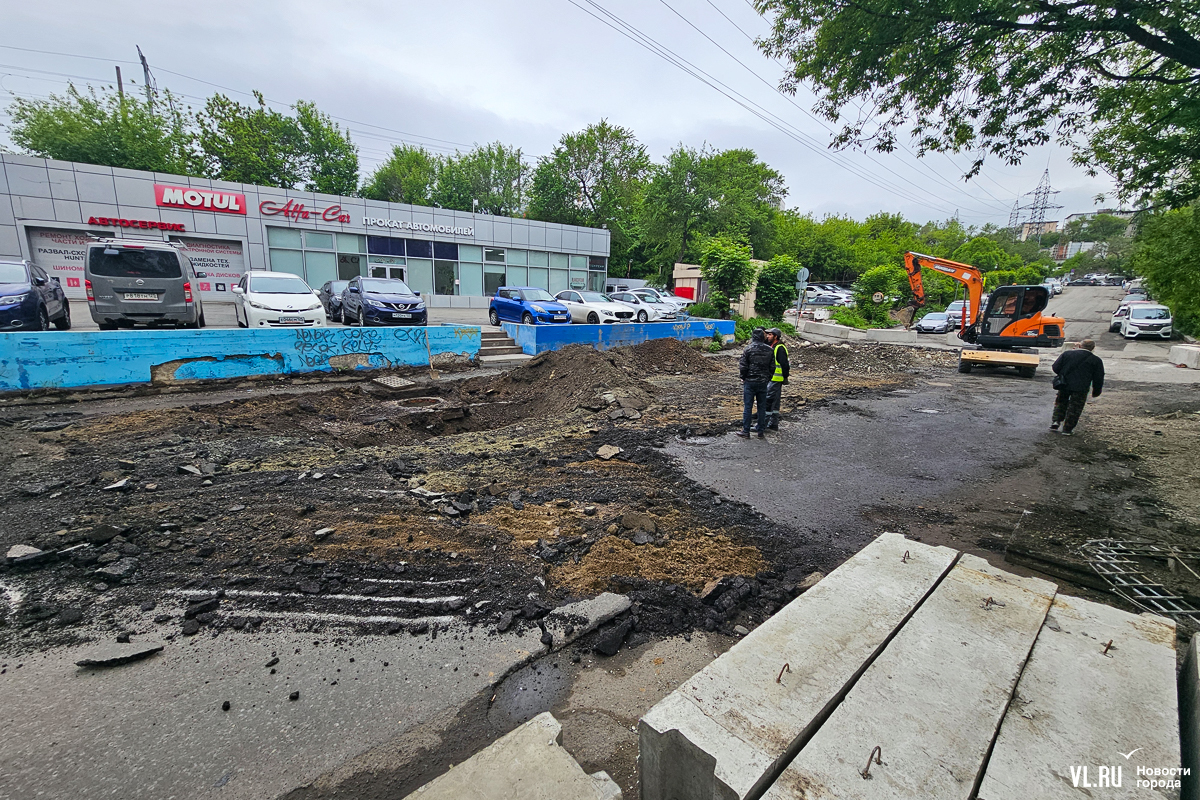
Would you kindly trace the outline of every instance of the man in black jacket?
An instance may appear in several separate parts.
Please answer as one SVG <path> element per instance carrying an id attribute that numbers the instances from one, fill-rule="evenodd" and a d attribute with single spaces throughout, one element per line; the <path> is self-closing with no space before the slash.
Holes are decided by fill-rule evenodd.
<path id="1" fill-rule="evenodd" d="M 754 403 L 757 402 L 757 420 L 756 431 L 759 438 L 765 438 L 764 430 L 768 419 L 768 408 L 767 389 L 775 369 L 775 358 L 772 349 L 766 342 L 765 331 L 762 327 L 753 329 L 751 340 L 744 349 L 739 361 L 739 371 L 743 386 L 744 411 L 743 416 L 743 430 L 736 435 L 743 438 L 749 438 Z"/>
<path id="2" fill-rule="evenodd" d="M 1077 424 L 1087 400 L 1089 388 L 1093 397 L 1100 397 L 1103 388 L 1104 368 L 1102 359 L 1093 353 L 1095 342 L 1089 338 L 1078 343 L 1077 349 L 1064 352 L 1051 367 L 1056 374 L 1057 392 L 1050 429 L 1057 431 L 1061 423 L 1063 435 L 1071 435 Z"/>

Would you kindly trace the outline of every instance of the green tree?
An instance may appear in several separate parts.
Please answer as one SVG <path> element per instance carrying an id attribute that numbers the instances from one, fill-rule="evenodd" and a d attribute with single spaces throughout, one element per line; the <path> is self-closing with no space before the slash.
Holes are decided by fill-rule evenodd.
<path id="1" fill-rule="evenodd" d="M 657 244 L 664 262 L 674 263 L 679 262 L 688 263 L 695 255 L 693 242 L 705 236 L 705 215 L 712 200 L 706 166 L 707 151 L 680 146 L 669 153 L 663 164 L 653 170 L 653 176 L 646 187 L 641 210 L 642 222 L 647 237 Z"/>
<path id="2" fill-rule="evenodd" d="M 83 93 L 70 84 L 63 95 L 52 95 L 46 100 L 14 98 L 8 109 L 11 119 L 8 129 L 13 143 L 28 154 L 45 158 L 184 175 L 202 175 L 190 114 L 179 110 L 180 105 L 167 91 L 153 107 L 133 92 L 123 98 L 110 89 L 97 90 L 90 86 Z"/>
<path id="3" fill-rule="evenodd" d="M 754 283 L 755 269 L 752 263 L 752 251 L 748 245 L 737 242 L 726 236 L 714 236 L 706 240 L 701 247 L 700 274 L 710 287 L 710 302 L 720 310 L 722 318 L 728 318 L 730 305 L 748 291 Z"/>
<path id="4" fill-rule="evenodd" d="M 1179 205 L 1200 195 L 1200 17 L 1192 0 L 1042 0 L 1038 2 L 999 3 L 988 0 L 857 0 L 757 0 L 756 7 L 772 19 L 772 32 L 761 45 L 766 54 L 790 61 L 785 85 L 793 89 L 802 83 L 818 92 L 817 110 L 843 126 L 834 143 L 868 145 L 891 152 L 903 130 L 911 133 L 921 154 L 929 150 L 978 153 L 968 176 L 975 175 L 988 155 L 1017 164 L 1029 149 L 1055 138 L 1074 147 L 1077 160 L 1093 169 L 1105 168 L 1117 176 L 1121 196 L 1148 199 L 1160 194 L 1166 204 Z M 841 116 L 848 106 L 854 109 L 845 122 Z"/>
<path id="5" fill-rule="evenodd" d="M 1176 326 L 1181 332 L 1200 336 L 1200 270 L 1197 265 L 1200 254 L 1200 211 L 1196 203 L 1191 206 L 1152 216 L 1144 222 L 1137 238 L 1130 264 L 1136 272 L 1144 277 L 1153 295 L 1171 308 Z"/>
<path id="6" fill-rule="evenodd" d="M 898 300 L 908 296 L 908 278 L 905 269 L 897 265 L 888 264 L 874 267 L 862 273 L 854 283 L 852 289 L 858 311 L 868 321 L 877 324 L 887 323 L 888 318 L 887 311 L 894 307 Z M 883 295 L 883 301 L 877 304 L 874 299 L 877 293 Z"/>
<path id="7" fill-rule="evenodd" d="M 1007 252 L 999 242 L 992 238 L 980 235 L 973 238 L 955 250 L 950 259 L 970 265 L 984 272 L 997 269 L 1010 269 L 1018 267 L 1023 263 L 1023 259 Z"/>
<path id="8" fill-rule="evenodd" d="M 607 228 L 611 233 L 610 268 L 617 275 L 619 266 L 629 261 L 638 239 L 637 214 L 641 195 L 651 164 L 645 148 L 630 130 L 601 120 L 582 131 L 564 135 L 550 155 L 542 158 L 534 171 L 527 213 L 530 218 L 551 222 Z"/>
<path id="9" fill-rule="evenodd" d="M 763 268 L 759 274 L 756 286 L 755 305 L 756 312 L 765 317 L 777 321 L 781 320 L 784 310 L 794 305 L 797 299 L 795 284 L 800 265 L 792 256 L 781 254 L 771 259 Z"/>
<path id="10" fill-rule="evenodd" d="M 436 182 L 441 161 L 439 157 L 422 147 L 407 145 L 394 146 L 391 155 L 372 174 L 362 189 L 362 195 L 369 199 L 417 205 L 432 205 L 432 193 Z"/>
<path id="11" fill-rule="evenodd" d="M 300 188 L 337 194 L 356 194 L 358 181 L 357 150 L 348 135 L 310 103 L 297 102 L 295 118 L 268 108 L 261 93 L 255 92 L 256 106 L 243 105 L 220 94 L 213 95 L 197 117 L 200 146 L 206 163 L 205 174 L 222 180 L 287 188 Z"/>
<path id="12" fill-rule="evenodd" d="M 483 213 L 507 216 L 518 216 L 523 212 L 530 178 L 530 167 L 519 148 L 513 148 L 497 142 L 477 147 L 464 154 L 459 153 L 441 160 L 438 167 L 436 183 L 431 193 L 432 202 L 442 207 L 463 211 L 477 210 Z"/>

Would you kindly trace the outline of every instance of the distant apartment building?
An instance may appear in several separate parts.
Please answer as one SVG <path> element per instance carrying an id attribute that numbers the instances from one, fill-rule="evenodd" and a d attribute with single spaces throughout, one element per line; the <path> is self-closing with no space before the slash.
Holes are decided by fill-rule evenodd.
<path id="1" fill-rule="evenodd" d="M 1081 252 L 1091 251 L 1095 248 L 1097 243 L 1093 242 L 1064 242 L 1054 246 L 1051 250 L 1051 257 L 1055 262 L 1060 263 Z"/>
<path id="2" fill-rule="evenodd" d="M 1031 237 L 1037 237 L 1042 235 L 1056 232 L 1058 229 L 1058 220 L 1040 222 L 1039 223 L 1027 222 L 1023 223 L 1019 236 L 1019 240 L 1023 242 L 1027 240 Z"/>

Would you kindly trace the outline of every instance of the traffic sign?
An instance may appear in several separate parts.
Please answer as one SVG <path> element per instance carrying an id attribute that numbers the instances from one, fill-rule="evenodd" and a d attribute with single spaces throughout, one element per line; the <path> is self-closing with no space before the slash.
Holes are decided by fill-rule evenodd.
<path id="1" fill-rule="evenodd" d="M 809 268 L 802 268 L 798 272 L 797 277 L 798 283 L 806 282 L 810 274 Z"/>

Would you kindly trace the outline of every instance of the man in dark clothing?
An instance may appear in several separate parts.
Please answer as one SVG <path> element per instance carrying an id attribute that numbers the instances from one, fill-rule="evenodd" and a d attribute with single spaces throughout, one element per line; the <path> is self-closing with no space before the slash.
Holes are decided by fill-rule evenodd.
<path id="1" fill-rule="evenodd" d="M 780 414 L 782 387 L 788 383 L 790 371 L 787 348 L 782 342 L 782 332 L 778 327 L 767 330 L 767 344 L 772 347 L 774 358 L 775 369 L 768 386 L 768 416 L 767 429 L 778 430 Z"/>
<path id="2" fill-rule="evenodd" d="M 775 368 L 774 355 L 771 348 L 766 342 L 765 331 L 761 328 L 755 328 L 752 333 L 751 340 L 744 349 L 739 361 L 739 371 L 743 386 L 744 411 L 743 416 L 743 430 L 736 434 L 743 438 L 749 438 L 753 406 L 757 402 L 757 420 L 756 431 L 759 438 L 765 438 L 764 431 L 767 419 L 767 389 Z"/>
<path id="3" fill-rule="evenodd" d="M 1056 374 L 1057 392 L 1050 429 L 1057 431 L 1061 423 L 1063 435 L 1071 435 L 1077 424 L 1087 400 L 1089 388 L 1093 397 L 1100 397 L 1103 388 L 1104 368 L 1102 359 L 1092 353 L 1096 343 L 1088 338 L 1078 344 L 1077 349 L 1064 352 L 1051 367 Z"/>

